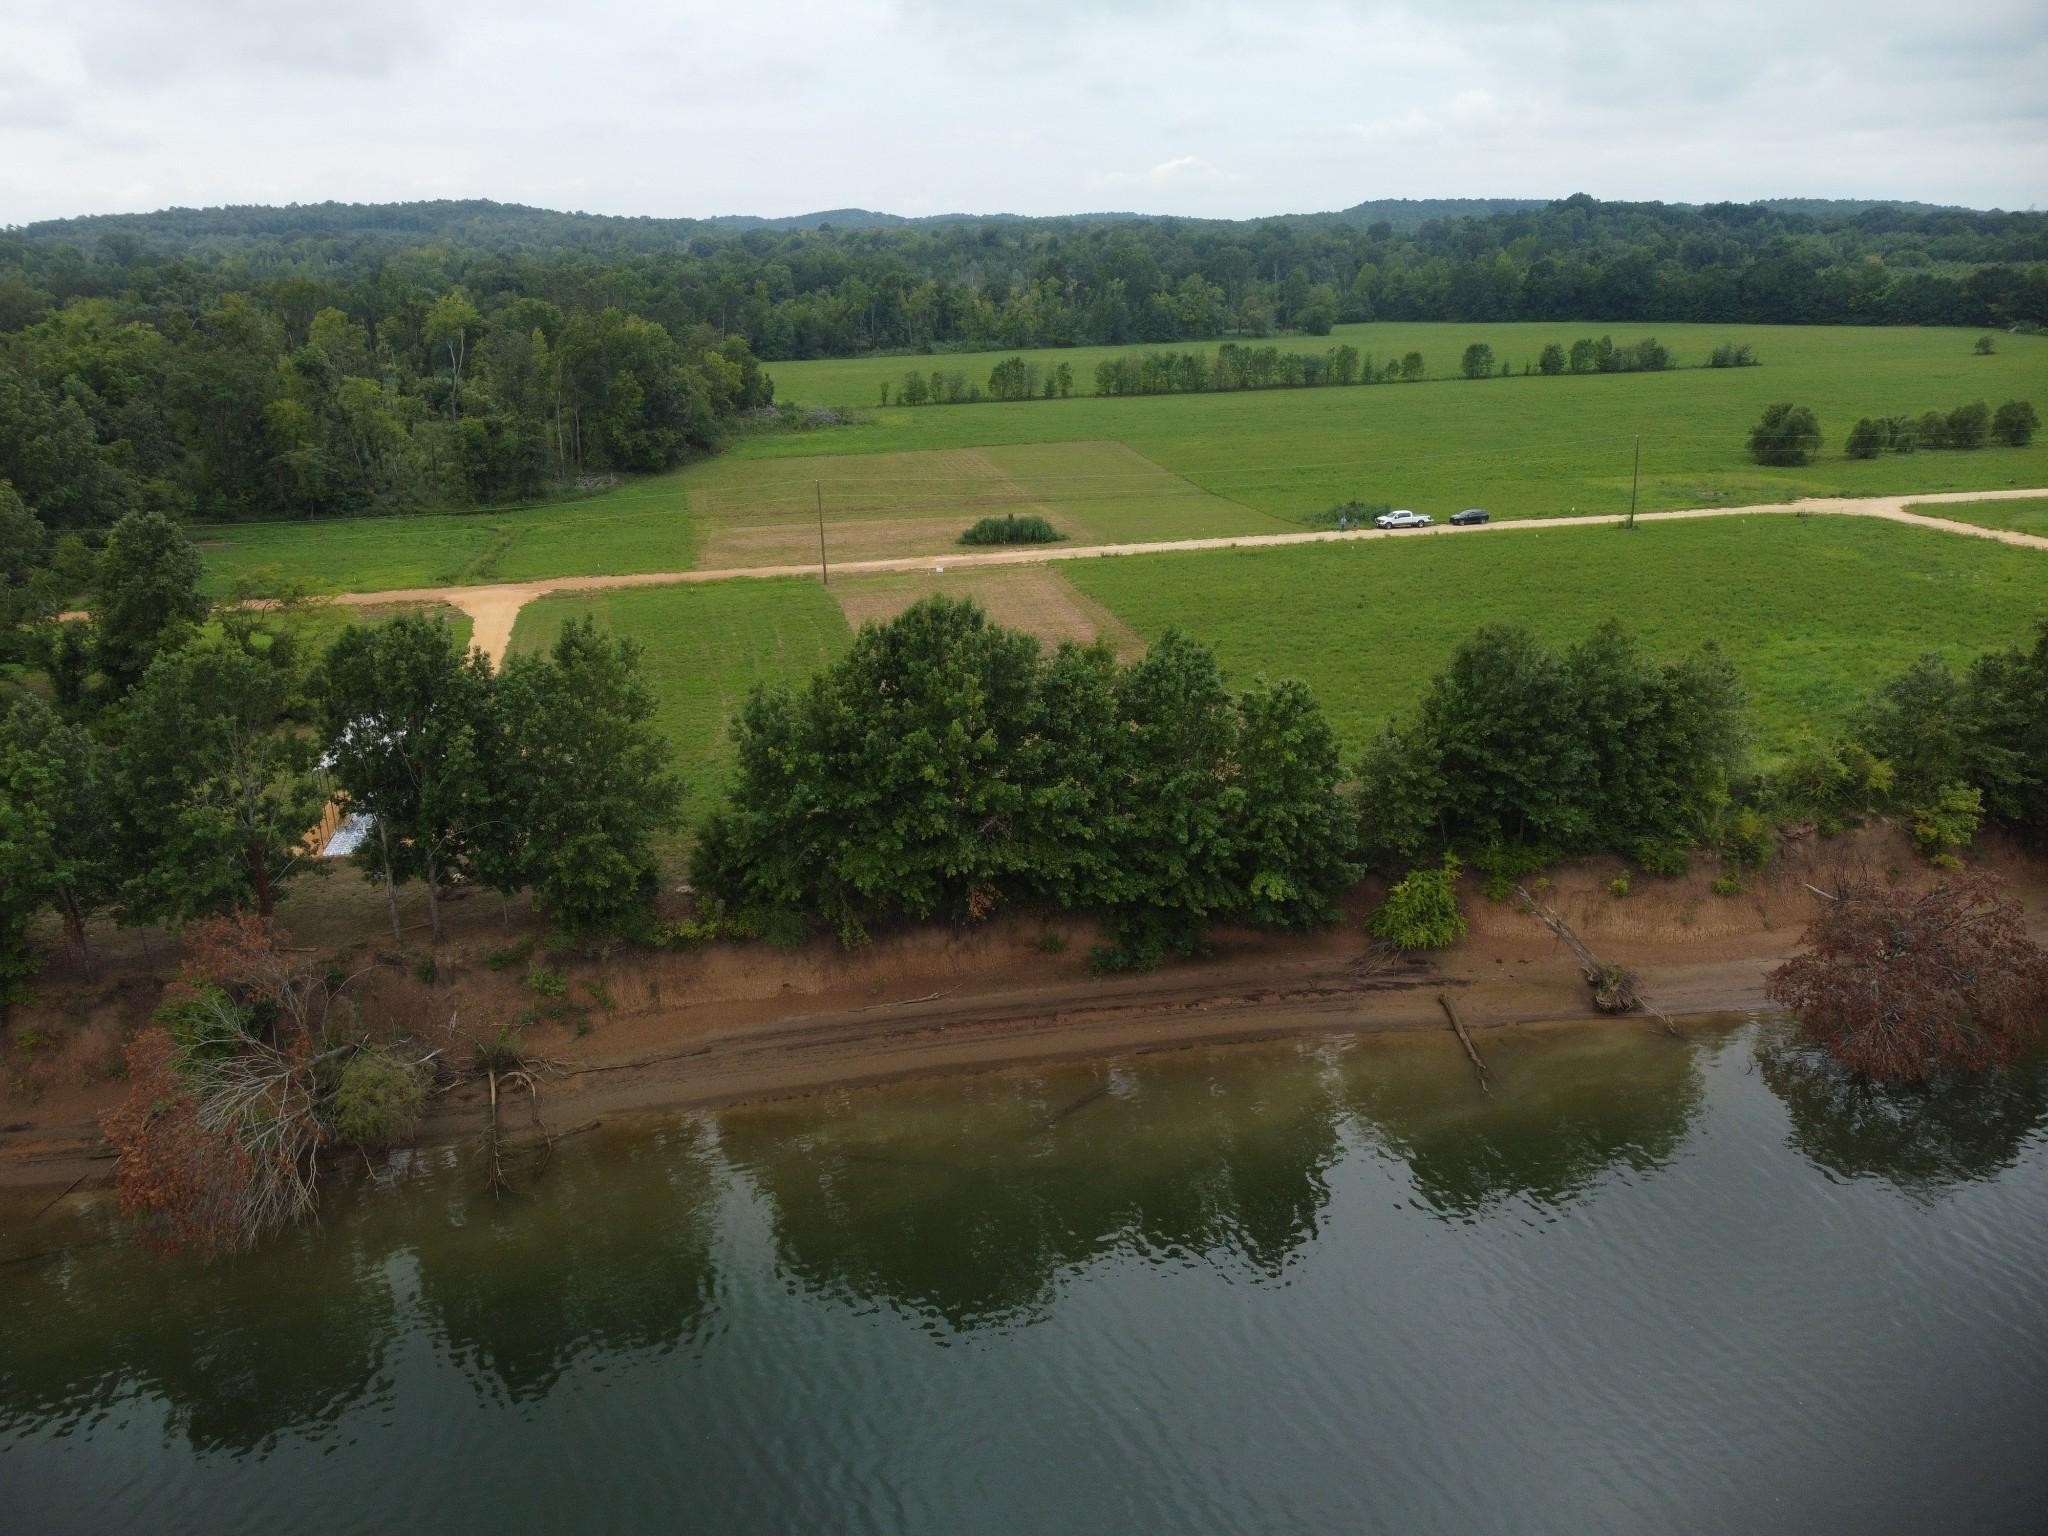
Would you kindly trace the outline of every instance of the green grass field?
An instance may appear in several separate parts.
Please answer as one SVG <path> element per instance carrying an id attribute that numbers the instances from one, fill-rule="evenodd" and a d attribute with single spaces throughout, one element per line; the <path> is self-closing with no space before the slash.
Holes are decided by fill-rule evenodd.
<path id="1" fill-rule="evenodd" d="M 1384 501 L 1439 515 L 1472 504 L 1509 517 L 1627 510 L 1634 436 L 1642 435 L 1642 509 L 1752 503 L 1802 495 L 1855 495 L 2048 486 L 2048 437 L 2030 446 L 1846 460 L 1839 447 L 1854 418 L 2025 397 L 2048 409 L 2048 337 L 2004 337 L 1995 356 L 1973 356 L 1974 331 L 1954 330 L 1582 324 L 1346 326 L 1321 346 L 1347 342 L 1379 357 L 1418 349 L 1437 375 L 1452 372 L 1466 343 L 1485 340 L 1517 369 L 1546 343 L 1611 332 L 1619 343 L 1653 332 L 1687 364 L 1724 340 L 1750 341 L 1764 365 L 1753 369 L 1433 382 L 1305 390 L 869 410 L 861 425 L 744 437 L 719 458 L 595 497 L 525 511 L 207 528 L 197 532 L 217 585 L 239 577 L 311 580 L 334 590 L 369 590 L 687 568 L 751 547 L 740 529 L 780 528 L 754 544 L 793 552 L 807 516 L 814 545 L 818 489 L 822 489 L 829 544 L 843 537 L 849 559 L 889 542 L 872 524 L 1040 507 L 1115 528 L 1114 539 L 1183 537 L 1191 507 L 1209 532 L 1251 533 L 1299 523 L 1340 500 Z M 1827 439 L 1814 465 L 1764 470 L 1748 461 L 1743 440 L 1764 405 L 1782 399 L 1813 406 Z M 913 359 L 776 365 L 781 395 L 821 403 L 848 391 L 863 406 Z M 915 360 L 983 375 L 1001 354 Z M 935 528 L 897 531 L 900 553 L 924 553 Z M 1090 375 L 1098 348 L 1055 354 Z M 932 506 L 935 483 L 951 477 L 957 505 Z M 989 461 L 985 474 L 960 474 L 963 453 Z"/>
<path id="2" fill-rule="evenodd" d="M 1555 644 L 1568 644 L 1611 615 L 1623 619 L 1653 654 L 1672 656 L 1716 639 L 1736 664 L 1752 697 L 1762 759 L 1778 756 L 1806 730 L 1831 731 L 1873 688 L 1928 649 L 1960 662 L 1988 647 L 2025 642 L 2036 619 L 2048 618 L 2048 561 L 2038 553 L 1875 521 L 1774 516 L 1646 525 L 1631 533 L 1608 527 L 1084 560 L 1051 569 L 1149 640 L 1176 623 L 1214 646 L 1235 684 L 1256 675 L 1303 678 L 1316 690 L 1351 755 L 1386 721 L 1412 705 L 1458 641 L 1486 622 L 1522 623 Z M 714 804 L 729 775 L 728 726 L 753 683 L 797 680 L 843 653 L 850 631 L 832 594 L 811 580 L 789 578 L 546 598 L 523 609 L 512 641 L 515 653 L 546 647 L 569 615 L 588 613 L 641 643 L 664 729 L 692 786 L 692 820 Z M 986 575 L 1044 583 L 1045 567 Z"/>
<path id="3" fill-rule="evenodd" d="M 643 673 L 659 700 L 657 723 L 675 746 L 678 764 L 690 789 L 685 815 L 694 822 L 717 801 L 725 783 L 730 757 L 727 730 L 754 684 L 800 680 L 842 653 L 851 635 L 837 604 L 816 581 L 790 578 L 557 596 L 530 603 L 520 613 L 510 645 L 513 655 L 546 650 L 569 618 L 590 615 L 610 632 L 633 639 L 643 647 Z"/>
<path id="4" fill-rule="evenodd" d="M 2048 617 L 2048 558 L 2036 552 L 1870 520 L 1771 516 L 1643 525 L 1633 532 L 1607 527 L 1089 560 L 1061 567 L 1067 578 L 1151 640 L 1175 623 L 1210 643 L 1237 684 L 1256 674 L 1304 679 L 1314 688 L 1351 752 L 1417 699 L 1456 643 L 1486 622 L 1524 624 L 1555 645 L 1569 643 L 1611 616 L 1625 622 L 1654 654 L 1674 655 L 1715 639 L 1735 662 L 1750 693 L 1765 759 L 1783 752 L 1805 729 L 1830 730 L 1878 684 L 1930 649 L 1960 661 L 1982 649 L 2025 641 L 2035 620 Z"/>
<path id="5" fill-rule="evenodd" d="M 1931 516 L 2048 538 L 2048 497 L 2037 498 L 2018 498 L 1994 502 L 1909 504 L 1907 510 Z"/>

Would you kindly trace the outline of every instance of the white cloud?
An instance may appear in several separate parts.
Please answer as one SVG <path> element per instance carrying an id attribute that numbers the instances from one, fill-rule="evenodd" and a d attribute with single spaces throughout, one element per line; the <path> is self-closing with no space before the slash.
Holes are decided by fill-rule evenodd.
<path id="1" fill-rule="evenodd" d="M 1032 6 L 964 6 L 949 0 L 606 0 L 181 0 L 0 0 L 0 223 L 175 202 L 476 195 L 629 214 L 796 213 L 853 204 L 899 211 L 1067 212 L 1105 205 L 1228 217 L 1335 207 L 1376 196 L 1595 195 L 1683 200 L 1828 193 L 2024 206 L 2042 199 L 2041 127 L 2048 112 L 2048 6 L 2028 0 L 1624 0 L 1264 0 L 1043 0 Z"/>

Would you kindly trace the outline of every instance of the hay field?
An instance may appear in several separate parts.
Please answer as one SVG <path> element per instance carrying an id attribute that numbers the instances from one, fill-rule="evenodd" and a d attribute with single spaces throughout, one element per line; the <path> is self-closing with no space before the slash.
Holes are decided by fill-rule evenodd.
<path id="1" fill-rule="evenodd" d="M 953 518 L 977 505 L 1026 508 L 1046 499 L 1075 526 L 1117 541 L 1261 532 L 1301 524 L 1344 499 L 1386 502 L 1438 515 L 1475 504 L 1502 518 L 1627 510 L 1635 436 L 1642 436 L 1641 509 L 1736 505 L 1807 495 L 1861 495 L 2048 486 L 2048 435 L 2029 446 L 1847 460 L 1839 445 L 1855 418 L 2023 398 L 2048 412 L 2048 337 L 2003 337 L 1993 357 L 1973 355 L 1974 332 L 1953 329 L 1681 326 L 1570 322 L 1555 325 L 1342 326 L 1335 338 L 1381 355 L 1419 349 L 1437 373 L 1452 371 L 1465 344 L 1483 339 L 1517 368 L 1546 342 L 1611 332 L 1620 343 L 1654 332 L 1686 363 L 1725 340 L 1749 340 L 1763 361 L 1760 368 L 1430 382 L 1297 390 L 870 410 L 853 426 L 743 437 L 721 457 L 585 499 L 516 511 L 197 529 L 217 589 L 236 578 L 309 580 L 332 590 L 376 590 L 694 568 L 738 558 L 782 565 L 815 558 L 816 482 L 826 482 L 828 545 L 836 522 L 849 558 L 884 550 L 936 555 L 958 534 Z M 1783 399 L 1813 406 L 1826 437 L 1818 461 L 1802 468 L 1762 469 L 1747 458 L 1745 436 L 1765 405 Z M 775 366 L 784 396 L 805 397 L 805 370 L 902 369 L 904 358 Z"/>

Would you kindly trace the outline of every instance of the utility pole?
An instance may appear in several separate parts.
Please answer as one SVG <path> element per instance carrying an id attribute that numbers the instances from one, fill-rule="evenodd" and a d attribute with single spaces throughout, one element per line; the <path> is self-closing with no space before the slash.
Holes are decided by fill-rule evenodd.
<path id="1" fill-rule="evenodd" d="M 818 527 L 822 584 L 829 587 L 829 569 L 827 563 L 824 517 L 822 503 L 822 488 L 821 481 L 813 481 L 817 500 Z"/>
<path id="2" fill-rule="evenodd" d="M 1635 526 L 1635 519 L 1640 468 L 1640 433 L 1634 437 L 1634 468 L 1632 474 L 1630 509 L 1626 526 L 1631 531 Z"/>

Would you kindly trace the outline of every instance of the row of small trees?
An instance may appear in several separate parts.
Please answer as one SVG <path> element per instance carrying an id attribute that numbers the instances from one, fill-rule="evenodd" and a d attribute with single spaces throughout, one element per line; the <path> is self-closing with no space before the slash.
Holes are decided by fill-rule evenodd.
<path id="1" fill-rule="evenodd" d="M 2004 403 L 1994 412 L 1981 400 L 1944 412 L 1931 410 L 1918 417 L 1860 418 L 1844 443 L 1849 458 L 1871 459 L 1883 452 L 1911 453 L 1919 449 L 1973 450 L 1994 442 L 2019 448 L 2029 444 L 2040 427 L 2039 418 L 2031 402 L 2014 400 Z M 1769 405 L 1747 439 L 1753 461 L 1770 466 L 1798 466 L 1810 463 L 1823 441 L 1819 420 L 1811 408 L 1786 402 Z"/>
<path id="2" fill-rule="evenodd" d="M 1094 370 L 1096 395 L 1123 396 L 1419 381 L 1427 376 L 1423 356 L 1415 351 L 1382 362 L 1346 343 L 1319 353 L 1227 342 L 1214 351 L 1155 351 L 1103 359 Z M 894 390 L 895 403 L 906 406 L 1065 398 L 1072 394 L 1072 365 L 1045 366 L 1017 355 L 994 366 L 985 391 L 959 371 L 908 372 Z M 1620 346 L 1607 336 L 1545 346 L 1533 367 L 1525 363 L 1521 372 L 1545 375 L 1661 371 L 1677 366 L 1670 350 L 1652 337 Z M 1459 366 L 1465 378 L 1504 376 L 1513 371 L 1486 342 L 1467 346 Z M 1752 366 L 1758 361 L 1748 344 L 1729 344 L 1715 349 L 1709 367 Z M 891 404 L 891 384 L 881 385 L 880 404 Z"/>
<path id="3" fill-rule="evenodd" d="M 1872 459 L 1885 452 L 1911 453 L 1919 449 L 1975 450 L 1991 442 L 2020 448 L 2030 443 L 2040 427 L 2039 417 L 2030 401 L 2012 400 L 1992 411 L 1983 400 L 1946 411 L 1929 410 L 1917 418 L 1902 415 L 1859 419 L 1844 441 L 1844 452 L 1852 459 Z"/>

